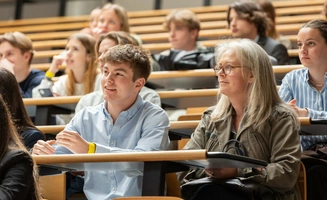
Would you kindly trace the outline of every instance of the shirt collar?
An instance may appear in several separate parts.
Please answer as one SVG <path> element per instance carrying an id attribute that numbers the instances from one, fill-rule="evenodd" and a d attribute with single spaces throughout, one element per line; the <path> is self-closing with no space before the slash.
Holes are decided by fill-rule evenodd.
<path id="1" fill-rule="evenodd" d="M 144 103 L 143 99 L 138 95 L 136 100 L 132 106 L 126 110 L 121 112 L 118 116 L 123 115 L 129 119 L 132 118 L 143 105 Z M 112 119 L 109 113 L 106 108 L 107 101 L 104 101 L 104 103 L 102 103 L 102 108 L 105 119 Z"/>
<path id="2" fill-rule="evenodd" d="M 257 35 L 254 39 L 253 41 L 256 43 L 258 43 L 259 39 L 259 35 Z"/>

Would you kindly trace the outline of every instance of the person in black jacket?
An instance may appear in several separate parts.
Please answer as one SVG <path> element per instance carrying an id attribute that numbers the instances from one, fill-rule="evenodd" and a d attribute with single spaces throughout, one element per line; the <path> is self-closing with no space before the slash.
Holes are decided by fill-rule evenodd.
<path id="1" fill-rule="evenodd" d="M 34 162 L 30 155 L 20 140 L 19 136 L 16 131 L 13 125 L 9 111 L 4 100 L 0 94 L 0 132 L 1 136 L 0 149 L 0 200 L 40 200 L 42 199 L 40 195 L 37 180 L 38 176 L 37 167 Z"/>
<path id="2" fill-rule="evenodd" d="M 43 133 L 36 128 L 27 113 L 20 92 L 19 87 L 14 75 L 8 70 L 4 68 L 0 68 L 0 93 L 4 100 L 7 105 L 10 112 L 17 132 L 20 136 L 27 149 L 31 149 L 38 140 L 44 140 L 45 138 Z"/>
<path id="3" fill-rule="evenodd" d="M 281 43 L 266 35 L 269 26 L 268 19 L 266 15 L 259 7 L 255 2 L 247 2 L 236 2 L 230 5 L 227 12 L 227 19 L 228 27 L 232 32 L 232 36 L 235 38 L 247 38 L 252 40 L 261 46 L 265 50 L 268 55 L 273 57 L 277 59 L 277 65 L 285 65 L 290 63 L 289 58 L 287 50 L 285 46 Z"/>

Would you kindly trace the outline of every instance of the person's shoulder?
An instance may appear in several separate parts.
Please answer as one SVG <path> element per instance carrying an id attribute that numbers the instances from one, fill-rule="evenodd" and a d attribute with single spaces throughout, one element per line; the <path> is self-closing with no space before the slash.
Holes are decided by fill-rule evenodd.
<path id="1" fill-rule="evenodd" d="M 303 67 L 305 68 L 296 69 L 291 71 L 286 74 L 286 77 L 294 79 L 296 79 L 300 77 L 304 77 L 307 73 L 308 69 L 307 71 L 307 68 Z"/>
<path id="2" fill-rule="evenodd" d="M 143 100 L 143 109 L 157 111 L 163 112 L 161 111 L 165 112 L 164 109 L 163 109 L 159 106 L 150 102 L 146 100 L 141 99 Z"/>
<path id="3" fill-rule="evenodd" d="M 22 135 L 30 135 L 39 134 L 43 134 L 41 131 L 35 128 L 28 128 L 22 131 Z"/>
<path id="4" fill-rule="evenodd" d="M 29 80 L 31 82 L 42 82 L 40 81 L 44 78 L 45 72 L 37 69 L 32 69 L 29 74 L 25 80 L 25 81 Z"/>
<path id="5" fill-rule="evenodd" d="M 37 76 L 43 75 L 44 77 L 45 73 L 45 72 L 38 69 L 32 69 L 30 72 L 30 74 L 35 75 L 39 75 Z"/>
<path id="6" fill-rule="evenodd" d="M 281 45 L 284 46 L 281 42 L 272 38 L 268 36 L 264 36 L 268 39 L 266 39 L 266 43 L 270 45 L 277 46 Z"/>
<path id="7" fill-rule="evenodd" d="M 280 104 L 276 104 L 273 108 L 272 112 L 271 117 L 270 119 L 274 121 L 278 121 L 277 122 L 283 118 L 294 118 L 293 112 L 291 112 L 291 108 L 287 105 L 284 103 L 278 103 Z"/>
<path id="8" fill-rule="evenodd" d="M 26 152 L 22 150 L 18 149 L 14 149 L 16 150 L 9 150 L 2 159 L 0 163 L 0 166 L 3 168 L 7 167 L 5 166 L 10 166 L 14 164 L 19 163 L 25 160 L 32 163 L 32 159 L 30 155 Z"/>
<path id="9" fill-rule="evenodd" d="M 98 99 L 102 99 L 103 101 L 103 95 L 102 91 L 96 91 L 92 92 L 82 96 L 80 100 L 81 101 L 83 102 L 88 101 L 93 101 L 88 103 L 90 103 L 90 105 L 96 105 L 100 104 L 97 102 L 99 101 L 93 102 Z"/>
<path id="10" fill-rule="evenodd" d="M 166 50 L 161 52 L 160 51 L 159 55 L 164 56 L 169 56 L 170 54 L 170 50 Z"/>
<path id="11" fill-rule="evenodd" d="M 87 106 L 82 109 L 77 113 L 76 113 L 75 117 L 76 116 L 80 115 L 78 116 L 84 117 L 89 116 L 96 115 L 102 112 L 104 108 L 104 102 L 97 105 L 91 105 Z"/>
<path id="12" fill-rule="evenodd" d="M 144 98 L 142 97 L 150 94 L 153 95 L 158 95 L 159 97 L 159 94 L 154 90 L 145 86 L 144 85 L 140 91 L 140 93 L 139 93 L 142 98 Z"/>

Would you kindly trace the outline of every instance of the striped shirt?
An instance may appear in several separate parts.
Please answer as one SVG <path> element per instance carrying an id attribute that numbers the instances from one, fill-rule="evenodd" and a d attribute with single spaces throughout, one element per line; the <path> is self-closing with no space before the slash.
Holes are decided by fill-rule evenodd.
<path id="1" fill-rule="evenodd" d="M 327 119 L 327 74 L 325 74 L 325 82 L 324 86 L 320 92 L 315 88 L 309 84 L 309 76 L 307 67 L 302 69 L 294 70 L 286 74 L 282 81 L 282 84 L 279 90 L 279 95 L 286 103 L 296 98 L 296 106 L 300 108 L 306 108 L 308 111 L 308 117 L 315 119 Z M 311 146 L 317 143 L 327 143 L 327 135 L 320 135 L 318 136 L 301 136 L 301 142 L 302 150 L 307 150 Z"/>

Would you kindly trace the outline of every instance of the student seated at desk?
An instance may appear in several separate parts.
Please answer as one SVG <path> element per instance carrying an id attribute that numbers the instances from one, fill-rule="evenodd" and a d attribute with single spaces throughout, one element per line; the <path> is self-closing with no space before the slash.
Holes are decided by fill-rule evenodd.
<path id="1" fill-rule="evenodd" d="M 269 58 L 265 51 L 257 44 L 247 39 L 243 39 L 238 42 L 234 41 L 218 45 L 216 52 L 216 65 L 215 70 L 220 86 L 220 91 L 217 104 L 205 111 L 199 124 L 184 149 L 206 149 L 212 151 L 222 152 L 226 149 L 228 153 L 237 154 L 238 151 L 249 157 L 263 160 L 269 163 L 266 167 L 245 169 L 240 168 L 194 169 L 180 175 L 181 184 L 197 179 L 208 177 L 215 179 L 239 178 L 243 184 L 253 184 L 264 192 L 269 191 L 269 198 L 263 193 L 255 194 L 264 199 L 281 199 L 289 200 L 301 199 L 297 183 L 300 166 L 300 145 L 298 136 L 299 124 L 296 113 L 279 98 L 276 88 L 275 78 Z M 196 191 L 191 199 L 217 200 L 222 199 L 244 200 L 257 199 L 253 196 L 247 196 L 239 190 L 228 188 L 228 185 L 212 183 L 201 187 Z"/>
<path id="2" fill-rule="evenodd" d="M 272 38 L 267 36 L 267 31 L 269 26 L 267 17 L 263 11 L 259 7 L 255 2 L 249 1 L 241 1 L 230 4 L 227 13 L 227 19 L 228 27 L 231 31 L 234 38 L 246 38 L 250 39 L 254 41 L 258 44 L 266 51 L 268 55 L 275 59 L 277 59 L 277 65 L 284 65 L 289 64 L 289 58 L 287 50 L 285 46 Z"/>
<path id="3" fill-rule="evenodd" d="M 15 75 L 16 80 L 19 84 L 20 91 L 23 98 L 32 98 L 32 89 L 39 85 L 44 77 L 44 72 L 36 69 L 31 69 L 30 65 L 32 61 L 34 53 L 31 39 L 27 37 L 27 36 L 20 32 L 10 32 L 0 36 L 0 67 L 3 67 L 7 69 Z"/>
<path id="4" fill-rule="evenodd" d="M 104 64 L 101 84 L 105 101 L 99 105 L 94 107 L 87 107 L 77 113 L 65 129 L 57 135 L 56 146 L 52 146 L 56 141 L 40 141 L 33 147 L 33 155 L 53 154 L 86 153 L 105 153 L 146 151 L 167 150 L 169 143 L 168 133 L 169 125 L 169 121 L 167 115 L 163 109 L 156 105 L 144 100 L 139 96 L 139 92 L 144 85 L 151 71 L 150 62 L 146 52 L 135 46 L 129 44 L 127 45 L 118 45 L 111 48 L 107 51 L 103 57 Z M 104 200 L 124 196 L 140 196 L 142 188 L 142 176 L 137 170 L 122 171 L 118 170 L 98 171 L 85 171 L 85 179 L 84 192 L 87 198 L 92 200 Z"/>
<path id="5" fill-rule="evenodd" d="M 0 146 L 0 200 L 41 200 L 42 198 L 39 192 L 37 167 L 30 155 L 22 143 L 14 127 L 13 123 L 11 119 L 11 115 L 1 94 L 0 97 L 0 139 L 1 137 Z"/>
<path id="6" fill-rule="evenodd" d="M 4 68 L 0 68 L 0 93 L 5 101 L 10 112 L 17 132 L 20 136 L 27 149 L 31 149 L 38 140 L 44 140 L 45 138 L 43 133 L 36 128 L 27 113 L 24 105 L 18 84 L 14 75 L 8 70 Z"/>
<path id="7" fill-rule="evenodd" d="M 100 90 L 100 86 L 101 72 L 100 74 L 95 61 L 95 53 L 94 49 L 95 41 L 93 37 L 88 34 L 84 33 L 76 33 L 69 38 L 66 46 L 66 50 L 63 54 L 65 55 L 54 56 L 53 60 L 50 67 L 40 85 L 33 89 L 33 97 L 41 97 L 44 89 L 50 89 L 54 96 L 65 96 L 82 95 L 87 94 L 91 92 Z M 59 69 L 59 66 L 64 62 L 66 62 L 66 75 L 61 76 L 57 82 L 53 83 L 52 79 L 55 74 Z M 57 115 L 57 124 L 66 124 L 70 121 L 74 114 L 70 115 Z"/>
<path id="8" fill-rule="evenodd" d="M 103 61 L 103 57 L 106 52 L 109 48 L 119 44 L 120 45 L 128 44 L 132 44 L 138 46 L 138 44 L 136 40 L 127 33 L 122 31 L 116 32 L 117 31 L 113 31 L 111 32 L 100 36 L 100 37 L 95 46 L 95 50 L 98 55 L 97 54 L 99 65 L 102 72 L 102 70 L 104 65 Z M 76 106 L 75 111 L 76 113 L 86 106 L 94 106 L 99 104 L 104 101 L 103 99 L 103 95 L 102 91 L 96 91 L 82 97 Z M 161 102 L 160 97 L 157 92 L 145 86 L 143 86 L 139 94 L 142 98 L 144 100 L 146 100 L 150 102 L 159 106 L 161 106 Z"/>
<path id="9" fill-rule="evenodd" d="M 313 20 L 303 25 L 298 34 L 299 59 L 305 68 L 289 72 L 283 79 L 279 92 L 280 97 L 291 105 L 300 117 L 309 117 L 313 119 L 327 119 L 327 108 L 326 104 L 327 98 L 327 78 L 326 74 L 327 70 L 327 21 L 323 20 Z M 327 188 L 327 163 L 322 162 L 318 164 L 309 160 L 303 159 L 306 168 L 308 188 L 308 200 L 321 199 L 327 195 L 326 186 Z M 308 153 L 312 154 L 311 150 L 315 151 L 326 148 L 327 140 L 325 133 L 317 133 L 321 135 L 301 135 L 301 145 L 305 155 L 309 149 Z"/>
<path id="10" fill-rule="evenodd" d="M 155 60 L 159 63 L 161 71 L 168 70 L 182 70 L 189 69 L 208 68 L 212 68 L 213 63 L 211 63 L 213 59 L 214 54 L 207 49 L 207 48 L 197 41 L 199 35 L 200 27 L 200 21 L 196 15 L 196 14 L 189 10 L 185 9 L 181 10 L 174 10 L 169 14 L 166 17 L 164 24 L 165 29 L 167 29 L 169 33 L 169 41 L 173 47 L 169 50 L 164 51 L 157 55 L 154 55 Z"/>

